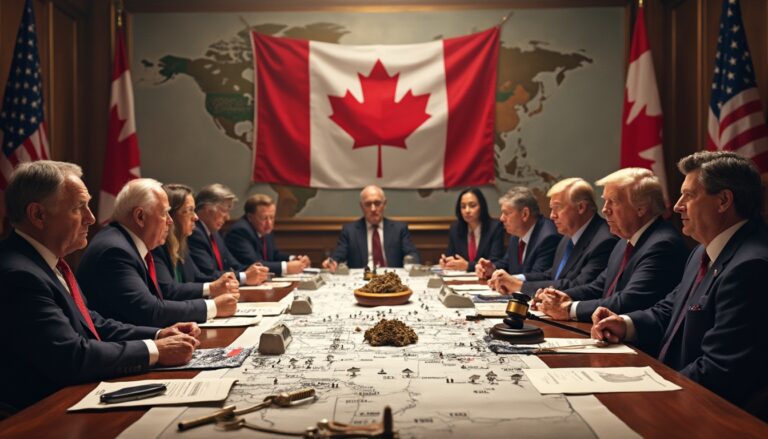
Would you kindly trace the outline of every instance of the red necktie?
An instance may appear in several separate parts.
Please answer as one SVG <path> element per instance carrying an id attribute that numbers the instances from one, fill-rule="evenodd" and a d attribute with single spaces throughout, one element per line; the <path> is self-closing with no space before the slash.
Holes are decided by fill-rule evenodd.
<path id="1" fill-rule="evenodd" d="M 56 267 L 63 276 L 78 309 L 85 321 L 88 328 L 98 341 L 102 340 L 97 332 L 88 310 L 84 303 L 80 290 L 70 267 L 63 259 L 59 259 Z"/>
<path id="2" fill-rule="evenodd" d="M 267 247 L 266 236 L 262 236 L 262 250 L 263 260 L 266 261 L 268 260 L 267 254 L 268 256 Z"/>
<path id="3" fill-rule="evenodd" d="M 372 244 L 372 252 L 373 260 L 374 264 L 378 267 L 387 267 L 382 250 L 381 239 L 378 233 L 378 229 L 377 225 L 372 225 L 372 236 L 371 240 Z"/>
<path id="4" fill-rule="evenodd" d="M 151 252 L 147 252 L 146 257 L 145 255 L 145 260 L 149 274 L 155 288 L 158 298 L 163 299 L 162 295 L 157 279 L 156 270 L 153 257 Z"/>
<path id="5" fill-rule="evenodd" d="M 477 247 L 474 233 L 471 229 L 469 232 L 468 241 L 468 254 L 469 262 L 475 262 Z"/>
<path id="6" fill-rule="evenodd" d="M 223 265 L 220 252 L 217 244 L 212 234 L 210 235 L 209 235 L 211 243 L 211 245 L 218 267 L 220 271 L 223 271 Z"/>
<path id="7" fill-rule="evenodd" d="M 525 241 L 519 240 L 518 245 L 518 264 L 521 265 L 523 264 L 523 257 L 525 250 L 526 245 Z"/>
<path id="8" fill-rule="evenodd" d="M 616 288 L 618 281 L 624 270 L 630 258 L 634 248 L 631 243 L 628 242 L 624 253 L 623 258 L 618 271 L 610 286 L 606 291 L 603 297 L 610 297 L 614 292 Z"/>
<path id="9" fill-rule="evenodd" d="M 699 285 L 708 271 L 710 259 L 706 251 L 704 251 L 702 255 L 700 266 L 695 280 L 690 289 L 686 293 L 681 309 L 678 315 L 672 330 L 660 351 L 658 358 L 660 361 L 664 362 L 665 357 L 675 337 L 675 335 L 683 322 L 688 310 L 688 302 L 690 297 Z"/>

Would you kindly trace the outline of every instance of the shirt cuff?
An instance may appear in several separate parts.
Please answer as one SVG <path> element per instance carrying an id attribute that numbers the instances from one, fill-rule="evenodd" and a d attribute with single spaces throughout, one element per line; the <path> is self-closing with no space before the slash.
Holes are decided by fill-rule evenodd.
<path id="1" fill-rule="evenodd" d="M 631 318 L 627 315 L 619 315 L 625 321 L 626 325 L 626 334 L 624 340 L 628 342 L 632 342 L 636 341 L 636 330 L 633 322 Z"/>
<path id="2" fill-rule="evenodd" d="M 149 356 L 149 366 L 151 367 L 158 363 L 159 357 L 159 351 L 154 341 L 146 339 L 147 340 L 142 340 L 146 345 L 148 350 Z"/>
<path id="3" fill-rule="evenodd" d="M 210 296 L 210 282 L 206 282 L 204 283 L 203 284 L 202 297 L 205 298 L 209 298 Z"/>
<path id="4" fill-rule="evenodd" d="M 238 278 L 241 285 L 246 284 L 246 277 L 245 272 L 241 271 L 242 272 L 237 273 Z"/>
<path id="5" fill-rule="evenodd" d="M 286 275 L 287 273 L 287 263 L 286 261 L 282 261 L 281 264 L 281 271 L 280 275 Z"/>
<path id="6" fill-rule="evenodd" d="M 205 300 L 205 301 L 207 312 L 206 320 L 210 320 L 216 317 L 217 312 L 217 308 L 215 303 L 214 300 L 207 300 L 209 299 Z"/>
<path id="7" fill-rule="evenodd" d="M 526 277 L 522 274 L 515 274 L 513 276 L 522 281 L 526 281 Z"/>
<path id="8" fill-rule="evenodd" d="M 569 314 L 570 319 L 574 321 L 578 320 L 577 313 L 577 307 L 579 303 L 578 301 L 573 301 L 575 302 L 572 302 L 570 307 Z"/>

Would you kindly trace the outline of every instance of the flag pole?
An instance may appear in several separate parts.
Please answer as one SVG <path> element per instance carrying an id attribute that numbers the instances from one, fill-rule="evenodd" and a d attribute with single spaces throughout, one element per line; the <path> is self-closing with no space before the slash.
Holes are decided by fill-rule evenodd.
<path id="1" fill-rule="evenodd" d="M 509 18 L 513 15 L 513 11 L 509 11 L 508 14 L 507 14 L 502 18 L 497 26 L 500 29 L 505 25 Z"/>
<path id="2" fill-rule="evenodd" d="M 116 24 L 118 29 L 122 29 L 123 25 L 124 0 L 115 0 L 116 18 Z"/>

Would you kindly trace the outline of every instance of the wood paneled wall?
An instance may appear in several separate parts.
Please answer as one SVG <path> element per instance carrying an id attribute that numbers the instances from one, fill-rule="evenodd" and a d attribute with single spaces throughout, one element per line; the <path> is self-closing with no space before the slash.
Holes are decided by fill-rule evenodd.
<path id="1" fill-rule="evenodd" d="M 46 121 L 48 125 L 53 159 L 74 161 L 84 167 L 86 184 L 95 198 L 98 193 L 107 127 L 107 116 L 114 31 L 115 6 L 111 0 L 34 0 L 44 82 Z M 659 85 L 665 121 L 664 149 L 671 194 L 677 194 L 682 179 L 674 165 L 680 157 L 702 148 L 706 141 L 707 107 L 722 0 L 645 0 L 647 26 Z M 305 0 L 288 0 L 284 3 L 261 0 L 222 0 L 218 1 L 186 0 L 126 0 L 128 12 L 158 8 L 157 12 L 172 11 L 287 9 L 334 9 L 373 11 L 402 8 L 420 9 L 478 7 L 508 8 L 627 5 L 626 47 L 628 52 L 630 32 L 637 6 L 636 2 L 616 0 L 570 0 L 473 2 L 456 0 L 398 1 L 389 2 L 336 0 L 320 2 Z M 279 244 L 287 251 L 307 254 L 319 262 L 334 245 L 342 223 L 352 218 L 304 218 L 278 220 Z M 740 0 L 757 79 L 764 105 L 768 102 L 768 3 L 764 0 Z M 448 218 L 407 218 L 412 225 L 411 231 L 425 261 L 435 262 L 447 243 Z M 0 88 L 4 89 L 24 0 L 0 0 Z"/>

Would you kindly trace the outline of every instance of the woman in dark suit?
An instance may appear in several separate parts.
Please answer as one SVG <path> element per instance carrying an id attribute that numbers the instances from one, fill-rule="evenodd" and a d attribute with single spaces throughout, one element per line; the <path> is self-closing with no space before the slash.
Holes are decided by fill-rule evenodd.
<path id="1" fill-rule="evenodd" d="M 156 266 L 158 282 L 163 292 L 172 291 L 181 293 L 171 298 L 175 300 L 184 300 L 201 297 L 205 292 L 203 283 L 209 282 L 209 295 L 213 297 L 237 289 L 237 282 L 232 273 L 226 273 L 217 279 L 205 275 L 196 267 L 189 254 L 188 238 L 193 232 L 197 218 L 192 188 L 182 184 L 167 184 L 162 186 L 168 197 L 170 208 L 169 213 L 173 220 L 165 244 L 156 248 L 152 252 Z"/>
<path id="2" fill-rule="evenodd" d="M 486 199 L 478 188 L 467 188 L 460 193 L 454 210 L 458 221 L 451 226 L 449 234 L 450 238 L 448 248 L 445 254 L 441 256 L 440 265 L 443 269 L 460 270 L 473 272 L 475 268 L 475 262 L 482 257 L 493 262 L 504 257 L 504 229 L 498 220 L 491 219 L 488 210 Z M 474 244 L 474 252 L 471 248 L 470 244 Z"/>

